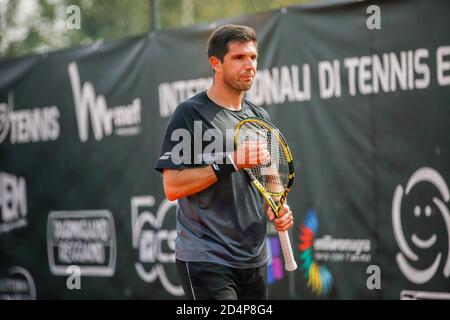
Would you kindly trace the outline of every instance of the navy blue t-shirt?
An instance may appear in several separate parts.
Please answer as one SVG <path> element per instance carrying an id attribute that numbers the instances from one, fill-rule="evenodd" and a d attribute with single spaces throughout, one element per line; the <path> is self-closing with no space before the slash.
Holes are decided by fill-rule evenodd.
<path id="1" fill-rule="evenodd" d="M 176 258 L 183 261 L 211 262 L 237 268 L 253 268 L 265 265 L 268 260 L 266 245 L 266 216 L 263 210 L 263 196 L 253 187 L 244 171 L 240 170 L 231 174 L 229 177 L 223 178 L 207 188 L 193 195 L 179 199 L 176 212 L 177 222 Z M 165 169 L 182 169 L 206 166 L 214 160 L 222 159 L 227 152 L 233 151 L 233 142 L 234 128 L 240 120 L 251 117 L 257 117 L 269 120 L 268 114 L 263 108 L 256 106 L 244 99 L 240 111 L 229 110 L 214 103 L 204 91 L 180 104 L 169 121 L 160 156 L 154 168 L 162 172 Z"/>

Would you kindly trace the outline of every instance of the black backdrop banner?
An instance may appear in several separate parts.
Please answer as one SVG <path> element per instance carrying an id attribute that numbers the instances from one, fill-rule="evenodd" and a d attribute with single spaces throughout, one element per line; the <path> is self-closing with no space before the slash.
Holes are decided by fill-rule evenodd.
<path id="1" fill-rule="evenodd" d="M 295 226 L 290 233 L 299 270 L 290 274 L 283 270 L 278 238 L 273 229 L 269 230 L 268 244 L 272 255 L 268 270 L 269 296 L 274 299 L 450 299 L 450 294 L 450 38 L 449 1 L 338 2 L 333 4 L 296 6 L 185 29 L 152 33 L 143 36 L 0 62 L 0 299 L 183 299 L 174 264 L 175 203 L 165 199 L 160 174 L 153 170 L 170 116 L 181 101 L 209 86 L 212 74 L 206 58 L 206 42 L 211 32 L 220 25 L 228 23 L 245 24 L 254 27 L 259 37 L 258 73 L 248 98 L 268 110 L 274 123 L 281 128 L 289 143 L 295 160 L 296 178 L 289 201 L 295 215 Z"/>

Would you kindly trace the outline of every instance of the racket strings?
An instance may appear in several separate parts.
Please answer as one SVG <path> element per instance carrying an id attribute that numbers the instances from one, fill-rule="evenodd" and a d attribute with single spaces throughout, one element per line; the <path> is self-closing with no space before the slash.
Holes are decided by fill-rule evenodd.
<path id="1" fill-rule="evenodd" d="M 244 144 L 249 141 L 256 141 L 267 146 L 267 149 L 270 155 L 269 161 L 267 162 L 248 169 L 263 187 L 267 191 L 271 193 L 281 193 L 287 188 L 289 180 L 289 165 L 284 148 L 279 138 L 278 132 L 274 129 L 271 129 L 260 123 L 255 121 L 249 121 L 242 125 L 238 133 L 238 144 Z"/>

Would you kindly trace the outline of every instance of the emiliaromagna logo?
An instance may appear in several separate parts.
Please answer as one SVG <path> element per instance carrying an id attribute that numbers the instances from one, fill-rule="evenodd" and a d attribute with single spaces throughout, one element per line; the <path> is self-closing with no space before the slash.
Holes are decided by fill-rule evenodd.
<path id="1" fill-rule="evenodd" d="M 333 281 L 332 275 L 327 267 L 318 264 L 314 257 L 314 240 L 319 228 L 319 222 L 316 214 L 314 210 L 310 210 L 300 228 L 299 240 L 300 240 L 299 246 L 301 263 L 301 268 L 305 273 L 305 277 L 307 280 L 307 285 L 316 295 L 323 296 L 327 295 L 332 287 Z"/>
<path id="2" fill-rule="evenodd" d="M 347 237 L 343 238 L 337 238 L 329 234 L 325 234 L 322 236 L 318 237 L 319 221 L 316 212 L 312 209 L 309 210 L 305 219 L 299 230 L 299 242 L 300 258 L 302 263 L 301 267 L 305 273 L 307 284 L 315 294 L 322 296 L 327 295 L 333 287 L 334 281 L 331 272 L 324 264 L 343 263 L 371 263 L 371 240 L 368 238 L 351 238 Z"/>

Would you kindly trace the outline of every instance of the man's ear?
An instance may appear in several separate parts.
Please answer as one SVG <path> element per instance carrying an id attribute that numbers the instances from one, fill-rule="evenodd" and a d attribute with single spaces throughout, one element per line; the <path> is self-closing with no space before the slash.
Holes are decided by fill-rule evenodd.
<path id="1" fill-rule="evenodd" d="M 221 72 L 221 70 L 222 62 L 218 58 L 214 56 L 210 56 L 209 59 L 210 65 L 214 72 Z"/>

